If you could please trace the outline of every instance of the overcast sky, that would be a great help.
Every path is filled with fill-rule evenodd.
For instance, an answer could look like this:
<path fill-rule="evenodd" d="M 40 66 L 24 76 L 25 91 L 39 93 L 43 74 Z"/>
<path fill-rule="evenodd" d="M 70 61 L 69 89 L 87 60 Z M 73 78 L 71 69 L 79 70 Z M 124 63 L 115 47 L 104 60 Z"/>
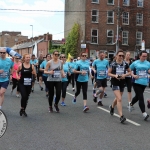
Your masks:
<path fill-rule="evenodd" d="M 0 32 L 3 31 L 21 31 L 22 35 L 25 35 L 29 37 L 29 38 L 32 37 L 32 27 L 29 25 L 33 25 L 33 36 L 35 36 L 42 35 L 48 32 L 52 34 L 53 34 L 53 38 L 54 40 L 61 39 L 64 37 L 64 13 L 62 12 L 41 12 L 21 11 L 12 11 L 0 10 Z M 44 10 L 59 11 L 63 11 L 64 9 L 64 1 L 66 0 L 0 0 L 0 9 L 14 9 L 33 10 Z"/>

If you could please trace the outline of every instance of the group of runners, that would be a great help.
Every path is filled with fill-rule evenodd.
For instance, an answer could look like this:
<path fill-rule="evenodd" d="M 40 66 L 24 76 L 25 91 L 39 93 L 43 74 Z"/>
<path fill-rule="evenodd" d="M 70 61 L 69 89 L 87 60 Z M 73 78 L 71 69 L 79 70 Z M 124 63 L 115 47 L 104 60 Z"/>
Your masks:
<path fill-rule="evenodd" d="M 91 62 L 87 59 L 87 53 L 82 51 L 76 62 L 73 62 L 73 57 L 71 57 L 70 62 L 66 62 L 66 58 L 65 54 L 59 54 L 59 51 L 55 50 L 52 54 L 47 54 L 44 60 L 42 54 L 41 54 L 38 61 L 33 54 L 30 59 L 30 54 L 24 54 L 21 60 L 15 56 L 12 61 L 11 59 L 6 57 L 6 52 L 5 48 L 0 50 L 0 109 L 2 109 L 2 105 L 4 101 L 4 95 L 11 79 L 12 83 L 11 94 L 17 86 L 16 96 L 21 98 L 21 107 L 19 112 L 20 116 L 27 116 L 26 109 L 29 98 L 31 92 L 34 92 L 34 83 L 37 78 L 41 92 L 45 89 L 46 95 L 48 99 L 49 108 L 49 112 L 53 113 L 53 108 L 57 112 L 59 112 L 59 101 L 61 106 L 66 106 L 65 100 L 67 88 L 70 82 L 72 83 L 72 89 L 75 93 L 72 101 L 75 105 L 78 96 L 82 88 L 83 100 L 83 112 L 86 112 L 90 109 L 87 105 L 87 99 L 92 99 L 87 97 L 88 86 L 89 76 L 92 80 L 93 84 L 93 93 L 90 95 L 93 96 L 93 101 L 102 107 L 103 106 L 102 99 L 106 95 L 107 79 L 108 75 L 110 77 L 112 90 L 114 94 L 114 100 L 109 107 L 111 116 L 113 115 L 115 106 L 117 106 L 118 113 L 120 117 L 120 122 L 123 123 L 126 121 L 126 117 L 123 115 L 122 106 L 122 96 L 124 91 L 124 87 L 127 86 L 128 96 L 128 108 L 130 112 L 134 109 L 134 104 L 139 101 L 139 106 L 143 116 L 144 120 L 147 120 L 149 117 L 145 110 L 144 91 L 148 83 L 148 75 L 150 72 L 150 64 L 147 60 L 147 51 L 141 51 L 139 55 L 139 59 L 133 62 L 130 56 L 130 52 L 126 52 L 126 55 L 123 50 L 119 50 L 116 54 L 114 60 L 110 63 L 105 58 L 105 53 L 102 51 L 99 52 L 99 57 Z M 132 98 L 131 90 L 133 86 L 136 95 Z M 45 88 L 43 86 L 43 81 L 45 85 Z"/>

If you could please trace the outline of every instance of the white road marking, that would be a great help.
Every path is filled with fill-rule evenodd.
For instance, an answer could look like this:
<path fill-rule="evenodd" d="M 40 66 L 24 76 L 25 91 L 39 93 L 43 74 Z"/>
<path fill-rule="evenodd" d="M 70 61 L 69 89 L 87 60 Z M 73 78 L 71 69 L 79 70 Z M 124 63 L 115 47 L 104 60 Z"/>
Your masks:
<path fill-rule="evenodd" d="M 73 96 L 74 98 L 74 95 L 68 92 L 66 92 L 67 94 Z"/>
<path fill-rule="evenodd" d="M 126 120 L 126 121 L 136 126 L 141 126 L 141 125 L 131 120 L 127 119 Z M 105 109 L 101 107 L 96 107 L 106 112 L 110 113 L 109 110 Z M 121 117 L 119 115 L 114 113 L 114 117 L 115 116 L 119 118 Z"/>

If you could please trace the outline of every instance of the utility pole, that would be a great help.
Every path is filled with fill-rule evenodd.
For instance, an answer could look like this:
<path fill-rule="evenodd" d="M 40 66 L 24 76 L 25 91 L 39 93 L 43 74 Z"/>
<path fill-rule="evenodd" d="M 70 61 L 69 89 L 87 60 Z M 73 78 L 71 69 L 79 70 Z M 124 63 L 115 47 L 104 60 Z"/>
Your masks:
<path fill-rule="evenodd" d="M 29 25 L 32 26 L 32 55 L 33 53 L 33 25 Z"/>

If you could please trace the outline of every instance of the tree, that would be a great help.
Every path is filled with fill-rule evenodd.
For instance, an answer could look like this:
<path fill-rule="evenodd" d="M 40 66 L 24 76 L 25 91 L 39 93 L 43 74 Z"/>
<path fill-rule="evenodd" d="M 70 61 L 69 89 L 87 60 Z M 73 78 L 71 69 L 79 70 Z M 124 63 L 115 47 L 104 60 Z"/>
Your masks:
<path fill-rule="evenodd" d="M 79 43 L 78 45 L 80 37 L 80 25 L 76 23 L 75 23 L 73 27 L 69 33 L 67 39 L 66 37 L 65 52 L 66 55 L 67 57 L 68 53 L 72 54 L 70 55 L 76 57 L 78 53 L 78 49 L 79 51 L 78 47 Z"/>

